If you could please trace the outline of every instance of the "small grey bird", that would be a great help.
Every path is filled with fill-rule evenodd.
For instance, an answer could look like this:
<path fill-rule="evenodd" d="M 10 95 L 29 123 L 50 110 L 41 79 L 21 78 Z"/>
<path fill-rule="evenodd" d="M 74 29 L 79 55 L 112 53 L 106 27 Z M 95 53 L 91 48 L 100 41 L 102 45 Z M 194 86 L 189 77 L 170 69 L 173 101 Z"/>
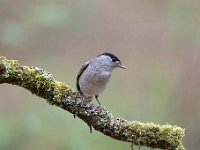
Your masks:
<path fill-rule="evenodd" d="M 99 104 L 100 105 L 101 105 L 98 99 L 99 94 L 103 91 L 111 76 L 113 69 L 117 68 L 121 68 L 126 69 L 126 68 L 121 62 L 114 54 L 108 53 L 107 52 L 99 55 L 93 59 L 85 63 L 82 67 L 79 73 L 78 73 L 76 86 L 77 86 L 78 93 L 85 97 L 86 100 L 91 101 L 94 96 Z"/>

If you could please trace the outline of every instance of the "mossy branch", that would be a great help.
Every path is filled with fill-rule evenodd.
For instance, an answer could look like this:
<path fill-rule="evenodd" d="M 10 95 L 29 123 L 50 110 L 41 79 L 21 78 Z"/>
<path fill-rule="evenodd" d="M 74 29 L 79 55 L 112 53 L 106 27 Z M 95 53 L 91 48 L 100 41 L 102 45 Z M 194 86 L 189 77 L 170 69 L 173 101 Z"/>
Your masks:
<path fill-rule="evenodd" d="M 85 121 L 88 125 L 92 126 L 95 130 L 99 131 L 106 135 L 115 139 L 127 142 L 131 142 L 136 145 L 145 146 L 153 148 L 158 148 L 172 150 L 184 150 L 184 146 L 182 144 L 182 139 L 184 135 L 184 129 L 174 126 L 168 124 L 164 125 L 157 125 L 153 123 L 143 123 L 136 121 L 128 121 L 124 119 L 115 117 L 102 106 L 96 106 L 92 103 L 88 103 L 84 102 L 80 96 L 77 96 L 77 94 L 71 87 L 64 83 L 55 80 L 52 75 L 44 70 L 37 67 L 33 67 L 23 66 L 19 64 L 17 60 L 9 60 L 4 57 L 0 56 L 0 84 L 5 83 L 17 85 L 22 87 L 28 90 L 34 94 L 47 100 L 48 104 L 54 105 L 70 112 L 71 114 L 76 112 L 76 116 Z"/>

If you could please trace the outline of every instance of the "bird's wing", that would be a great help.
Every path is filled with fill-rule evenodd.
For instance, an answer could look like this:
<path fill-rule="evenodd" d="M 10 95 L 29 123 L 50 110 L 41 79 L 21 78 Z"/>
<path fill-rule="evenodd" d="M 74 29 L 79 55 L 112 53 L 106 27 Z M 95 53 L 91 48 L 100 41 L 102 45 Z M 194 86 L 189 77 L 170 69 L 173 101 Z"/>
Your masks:
<path fill-rule="evenodd" d="M 79 81 L 80 77 L 84 71 L 88 66 L 90 61 L 87 61 L 81 68 L 77 76 L 76 86 L 78 91 L 78 92 L 82 93 L 81 89 L 80 88 Z"/>

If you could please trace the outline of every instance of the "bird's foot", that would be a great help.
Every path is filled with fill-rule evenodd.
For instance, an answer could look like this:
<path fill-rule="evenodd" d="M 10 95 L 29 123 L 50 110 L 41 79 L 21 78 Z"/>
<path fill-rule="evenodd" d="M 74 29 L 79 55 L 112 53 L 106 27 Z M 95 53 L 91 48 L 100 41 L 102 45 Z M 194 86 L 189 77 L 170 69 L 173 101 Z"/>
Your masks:
<path fill-rule="evenodd" d="M 101 105 L 101 104 L 98 98 L 98 95 L 95 95 L 95 99 L 96 99 L 99 105 Z"/>

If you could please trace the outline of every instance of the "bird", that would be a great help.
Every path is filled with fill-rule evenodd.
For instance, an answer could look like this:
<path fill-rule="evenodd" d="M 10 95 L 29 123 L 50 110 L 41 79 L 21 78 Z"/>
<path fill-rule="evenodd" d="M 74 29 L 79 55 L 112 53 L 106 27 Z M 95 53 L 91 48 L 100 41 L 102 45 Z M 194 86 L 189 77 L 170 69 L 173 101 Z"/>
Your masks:
<path fill-rule="evenodd" d="M 111 76 L 112 72 L 115 68 L 119 68 L 126 69 L 126 68 L 119 59 L 118 57 L 111 53 L 107 52 L 106 52 L 96 56 L 96 57 L 91 60 L 86 62 L 81 68 L 77 76 L 76 87 L 79 94 L 85 98 L 85 100 L 90 101 L 88 102 L 92 101 L 93 97 L 95 97 L 99 105 L 101 105 L 101 104 L 98 98 L 100 93 L 102 93 L 106 86 Z"/>

